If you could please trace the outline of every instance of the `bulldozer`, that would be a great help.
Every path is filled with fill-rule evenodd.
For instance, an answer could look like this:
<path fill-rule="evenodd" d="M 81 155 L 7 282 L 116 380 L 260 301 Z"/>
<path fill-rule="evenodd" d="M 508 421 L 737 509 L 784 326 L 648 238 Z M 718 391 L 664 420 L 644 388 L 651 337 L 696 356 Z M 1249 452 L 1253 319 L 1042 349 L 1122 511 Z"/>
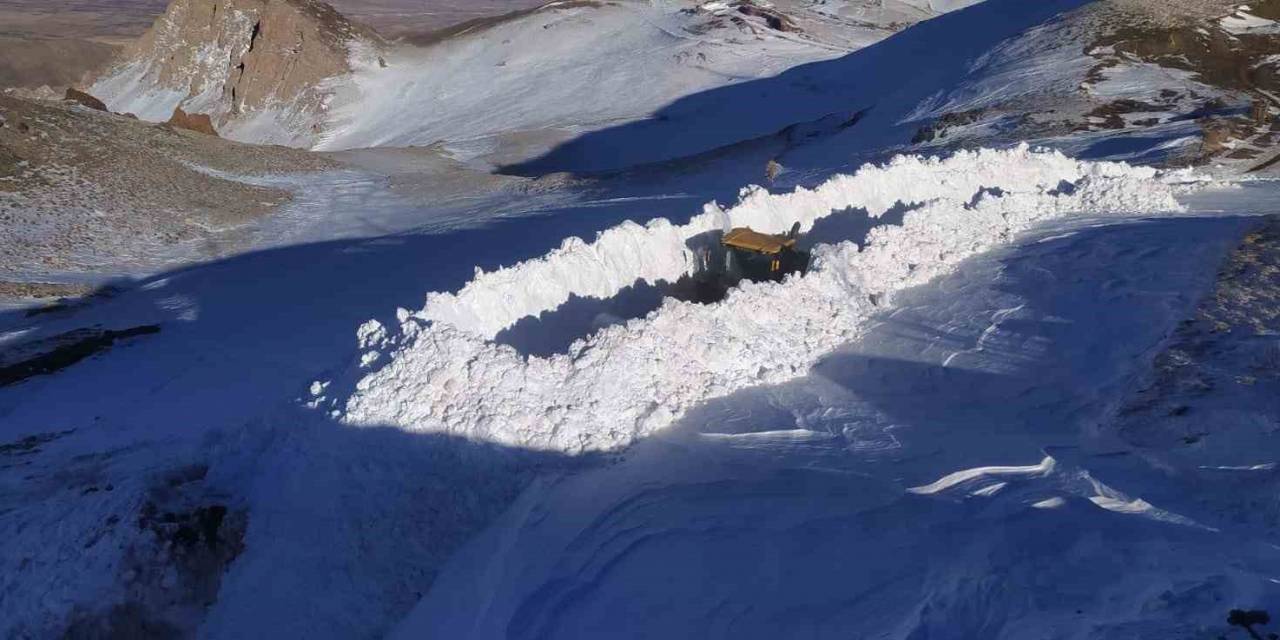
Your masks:
<path fill-rule="evenodd" d="M 782 235 L 760 233 L 748 227 L 736 227 L 724 234 L 721 241 L 726 253 L 726 271 L 730 276 L 756 281 L 780 281 L 787 275 L 793 273 L 804 274 L 807 270 L 810 258 L 809 252 L 797 249 L 800 223 L 796 222 L 788 233 Z"/>

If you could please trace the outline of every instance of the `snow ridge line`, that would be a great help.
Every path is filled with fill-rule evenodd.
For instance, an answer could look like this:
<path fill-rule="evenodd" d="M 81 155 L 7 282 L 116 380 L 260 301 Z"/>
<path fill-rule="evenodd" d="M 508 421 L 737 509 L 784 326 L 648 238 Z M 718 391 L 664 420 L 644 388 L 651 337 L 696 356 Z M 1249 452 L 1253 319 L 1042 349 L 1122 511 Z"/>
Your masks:
<path fill-rule="evenodd" d="M 373 320 L 360 328 L 361 368 L 383 363 L 376 371 L 365 370 L 349 399 L 326 400 L 351 425 L 396 426 L 410 431 L 446 433 L 505 445 L 576 453 L 619 448 L 672 423 L 696 404 L 751 386 L 782 382 L 804 374 L 821 356 L 859 335 L 863 321 L 891 300 L 894 293 L 951 271 L 964 258 L 1005 242 L 1035 223 L 1080 212 L 1095 216 L 1178 211 L 1175 182 L 1197 179 L 1188 171 L 1167 174 L 1117 163 L 1075 162 L 1058 153 L 1018 149 L 962 153 L 946 160 L 909 157 L 836 178 L 814 190 L 776 196 L 750 189 L 738 206 L 726 211 L 715 206 L 683 228 L 662 221 L 607 230 L 591 245 L 572 239 L 543 258 L 478 277 L 457 295 L 433 294 L 422 312 L 401 315 L 397 334 Z M 595 296 L 641 277 L 676 274 L 689 267 L 675 248 L 700 230 L 722 228 L 716 217 L 773 231 L 855 205 L 880 214 L 899 200 L 930 203 L 905 215 L 902 227 L 884 226 L 872 230 L 863 249 L 851 242 L 816 247 L 810 274 L 780 283 L 745 283 L 719 303 L 703 305 L 670 299 L 647 317 L 608 327 L 574 344 L 567 353 L 544 358 L 522 356 L 515 349 L 489 341 L 484 335 L 568 291 Z M 585 266 L 612 269 L 609 279 L 579 279 Z M 317 382 L 316 403 L 323 402 L 324 385 Z M 651 255 L 665 255 L 665 261 L 646 261 Z M 506 312 L 497 301 L 519 309 Z"/>

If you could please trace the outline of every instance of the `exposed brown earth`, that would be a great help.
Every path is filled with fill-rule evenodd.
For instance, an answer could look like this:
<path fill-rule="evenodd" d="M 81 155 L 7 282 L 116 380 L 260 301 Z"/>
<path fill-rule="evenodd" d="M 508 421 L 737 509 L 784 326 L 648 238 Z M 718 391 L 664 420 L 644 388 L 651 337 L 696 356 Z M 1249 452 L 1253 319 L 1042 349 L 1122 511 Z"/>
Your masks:
<path fill-rule="evenodd" d="M 429 46 L 462 35 L 482 31 L 511 22 L 532 14 L 539 10 L 545 2 L 527 3 L 531 6 L 492 15 L 484 15 L 439 28 L 419 30 L 401 29 L 394 31 L 403 41 L 418 46 Z M 566 0 L 555 5 L 556 9 L 569 9 L 579 7 L 598 7 L 604 3 L 594 0 Z"/>
<path fill-rule="evenodd" d="M 61 0 L 54 2 L 43 0 L 0 0 L 0 35 L 21 38 L 64 38 L 124 44 L 139 36 L 167 6 L 169 0 Z"/>
<path fill-rule="evenodd" d="M 210 117 L 206 114 L 188 114 L 179 107 L 175 109 L 173 114 L 166 124 L 170 126 L 199 133 L 204 135 L 217 136 L 217 132 L 213 125 Z"/>
<path fill-rule="evenodd" d="M 1280 276 L 1280 217 L 1271 216 L 1245 237 L 1220 268 L 1215 288 L 1200 304 L 1192 316 L 1180 324 L 1154 362 L 1151 377 L 1119 411 L 1120 434 L 1133 443 L 1151 448 L 1174 448 L 1200 446 L 1207 440 L 1276 419 L 1274 413 L 1260 421 L 1251 419 L 1246 413 L 1267 407 L 1267 402 L 1259 403 L 1258 398 L 1268 399 L 1273 408 L 1280 397 Z"/>
<path fill-rule="evenodd" d="M 1276 36 L 1260 34 L 1231 34 L 1216 25 L 1216 18 L 1204 22 L 1181 26 L 1162 28 L 1129 27 L 1120 29 L 1100 40 L 1102 46 L 1113 45 L 1118 52 L 1166 67 L 1194 72 L 1203 78 L 1207 84 L 1246 91 L 1262 88 L 1272 88 L 1277 79 L 1276 70 L 1270 65 L 1257 66 L 1263 59 L 1279 50 Z M 1280 0 L 1264 0 L 1249 5 L 1251 13 L 1260 17 L 1280 16 Z M 1231 13 L 1232 6 L 1228 6 L 1217 18 Z"/>
<path fill-rule="evenodd" d="M 22 345 L 23 350 L 33 352 L 28 357 L 7 353 L 0 354 L 0 387 L 18 383 L 33 377 L 52 374 L 109 349 L 119 341 L 159 333 L 161 327 L 154 325 L 148 325 L 119 330 L 87 329 L 74 331 L 53 337 L 39 343 Z"/>
<path fill-rule="evenodd" d="M 35 103 L 0 94 L 0 244 L 0 278 L 20 282 L 31 271 L 98 267 L 124 254 L 145 261 L 155 250 L 176 244 L 216 238 L 219 233 L 266 214 L 291 199 L 288 192 L 215 177 L 197 167 L 242 174 L 285 173 L 332 168 L 336 164 L 326 156 L 277 147 L 255 147 L 59 103 Z M 215 243 L 203 249 L 211 256 L 221 251 Z"/>
<path fill-rule="evenodd" d="M 985 110 L 975 109 L 944 114 L 918 130 L 912 140 L 913 144 L 928 142 L 947 137 L 949 129 L 975 123 L 981 120 L 985 114 Z"/>
<path fill-rule="evenodd" d="M 196 627 L 218 595 L 218 589 L 228 569 L 245 548 L 245 537 L 250 513 L 229 496 L 207 484 L 208 465 L 190 464 L 173 468 L 156 479 L 133 510 L 111 515 L 92 535 L 87 545 L 121 543 L 124 552 L 115 578 L 125 591 L 121 602 L 98 603 L 96 607 L 75 609 L 59 638 L 197 638 Z M 82 495 L 115 489 L 111 484 L 93 483 L 81 489 Z M 120 535 L 121 531 L 142 532 L 140 536 Z"/>
<path fill-rule="evenodd" d="M 55 2 L 44 0 L 0 0 L 0 88 L 36 88 L 49 85 L 59 96 L 66 87 L 83 85 L 86 78 L 102 69 L 131 41 L 143 33 L 167 5 L 167 0 L 62 0 Z"/>
<path fill-rule="evenodd" d="M 32 38 L 0 35 L 0 88 L 11 87 L 35 88 L 45 85 L 57 88 L 81 85 L 87 76 L 103 67 L 121 49 L 115 45 L 87 40 L 68 38 Z"/>
<path fill-rule="evenodd" d="M 483 27 L 490 20 L 503 18 L 514 13 L 522 13 L 546 4 L 546 0 L 430 0 L 426 3 L 409 0 L 334 0 L 331 4 L 346 16 L 372 27 L 388 38 L 410 41 L 437 41 L 441 32 L 461 33 Z"/>
<path fill-rule="evenodd" d="M 1200 133 L 1202 144 L 1182 144 L 1164 151 L 1157 162 L 1165 165 L 1224 164 L 1242 172 L 1280 164 L 1280 35 L 1265 29 L 1239 33 L 1228 32 L 1221 20 L 1239 11 L 1243 3 L 1227 0 L 1113 0 L 1089 4 L 1064 16 L 1051 36 L 1066 42 L 1079 42 L 1083 52 L 1095 61 L 1076 91 L 1048 93 L 990 106 L 978 111 L 959 111 L 937 115 L 918 130 L 912 143 L 953 148 L 972 143 L 977 135 L 985 145 L 1000 139 L 1010 142 L 1082 132 L 1124 134 L 1156 129 L 1170 140 Z M 1280 18 L 1280 0 L 1247 3 L 1250 15 L 1273 20 Z M 1098 91 L 1116 73 L 1130 73 L 1151 79 L 1149 84 L 1114 85 Z M 1145 65 L 1162 68 L 1168 72 L 1140 69 Z"/>
<path fill-rule="evenodd" d="M 795 32 L 799 30 L 794 21 L 784 14 L 765 6 L 758 5 L 750 0 L 744 0 L 735 8 L 743 15 L 761 19 L 771 29 L 782 32 Z"/>
<path fill-rule="evenodd" d="M 92 288 L 86 285 L 36 282 L 8 282 L 0 281 L 0 298 L 15 299 L 48 299 L 80 296 L 91 292 Z"/>
<path fill-rule="evenodd" d="M 1225 15 L 1241 3 L 1234 0 L 1109 0 L 1106 9 L 1121 14 L 1125 23 L 1146 28 L 1164 28 L 1190 26 Z"/>
<path fill-rule="evenodd" d="M 75 38 L 124 44 L 142 35 L 165 10 L 170 0 L 64 0 L 54 3 L 47 0 L 0 0 L 0 35 L 11 34 L 18 37 Z M 390 37 L 429 32 L 479 18 L 500 15 L 545 4 L 545 0 L 334 0 L 329 3 L 344 15 L 372 27 Z"/>
<path fill-rule="evenodd" d="M 92 109 L 100 111 L 108 111 L 107 107 L 102 101 L 91 95 L 73 88 L 68 88 L 64 95 L 64 101 L 73 102 Z"/>
<path fill-rule="evenodd" d="M 1204 137 L 1198 159 L 1201 163 L 1217 157 L 1240 160 L 1273 154 L 1276 140 L 1271 127 L 1280 111 L 1280 70 L 1270 57 L 1280 50 L 1280 35 L 1265 33 L 1230 33 L 1221 26 L 1220 20 L 1236 11 L 1240 3 L 1221 0 L 1186 0 L 1159 3 L 1128 0 L 1107 5 L 1103 10 L 1108 13 L 1104 32 L 1089 50 L 1105 52 L 1097 55 L 1099 63 L 1090 74 L 1093 81 L 1100 80 L 1108 69 L 1132 59 L 1190 73 L 1195 80 L 1226 92 L 1227 101 L 1200 99 L 1191 115 L 1197 117 Z M 1123 100 L 1101 105 L 1094 112 L 1096 127 L 1120 129 L 1130 125 L 1142 126 L 1143 120 L 1126 122 L 1120 115 L 1142 112 L 1177 112 L 1187 96 L 1172 95 L 1164 105 L 1139 105 Z M 1280 0 L 1264 0 L 1248 4 L 1250 14 L 1267 19 L 1280 19 Z"/>

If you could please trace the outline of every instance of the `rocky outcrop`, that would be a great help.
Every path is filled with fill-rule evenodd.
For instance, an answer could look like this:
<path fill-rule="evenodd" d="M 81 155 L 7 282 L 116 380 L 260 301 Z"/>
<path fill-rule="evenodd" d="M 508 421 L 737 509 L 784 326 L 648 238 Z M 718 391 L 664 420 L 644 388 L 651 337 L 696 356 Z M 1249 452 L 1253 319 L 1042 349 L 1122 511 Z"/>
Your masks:
<path fill-rule="evenodd" d="M 153 27 L 127 50 L 121 59 L 94 82 L 92 89 L 113 111 L 135 113 L 144 120 L 165 121 L 178 107 L 187 113 L 208 114 L 215 128 L 234 139 L 305 146 L 323 128 L 324 112 L 335 80 L 350 72 L 352 55 L 377 56 L 382 44 L 376 33 L 352 23 L 328 5 L 316 0 L 175 0 Z"/>
<path fill-rule="evenodd" d="M 73 88 L 68 88 L 65 93 L 64 97 L 64 101 L 74 102 L 91 109 L 102 111 L 108 111 L 107 107 L 102 101 L 91 95 Z"/>
<path fill-rule="evenodd" d="M 206 114 L 187 114 L 181 107 L 177 107 L 174 112 L 166 124 L 176 128 L 188 130 L 206 135 L 217 136 L 218 134 L 212 123 L 211 118 Z"/>

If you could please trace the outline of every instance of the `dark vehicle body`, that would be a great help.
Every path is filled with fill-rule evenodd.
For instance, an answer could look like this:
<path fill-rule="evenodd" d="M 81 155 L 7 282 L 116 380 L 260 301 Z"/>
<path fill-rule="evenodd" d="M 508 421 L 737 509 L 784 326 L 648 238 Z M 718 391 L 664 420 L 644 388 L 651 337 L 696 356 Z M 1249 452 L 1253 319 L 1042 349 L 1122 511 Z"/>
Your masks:
<path fill-rule="evenodd" d="M 781 281 L 786 275 L 794 273 L 804 274 L 807 270 L 811 254 L 796 248 L 799 226 L 798 222 L 787 235 L 764 234 L 745 227 L 735 228 L 725 233 L 721 242 L 727 253 L 727 271 L 729 276 L 756 281 Z"/>

